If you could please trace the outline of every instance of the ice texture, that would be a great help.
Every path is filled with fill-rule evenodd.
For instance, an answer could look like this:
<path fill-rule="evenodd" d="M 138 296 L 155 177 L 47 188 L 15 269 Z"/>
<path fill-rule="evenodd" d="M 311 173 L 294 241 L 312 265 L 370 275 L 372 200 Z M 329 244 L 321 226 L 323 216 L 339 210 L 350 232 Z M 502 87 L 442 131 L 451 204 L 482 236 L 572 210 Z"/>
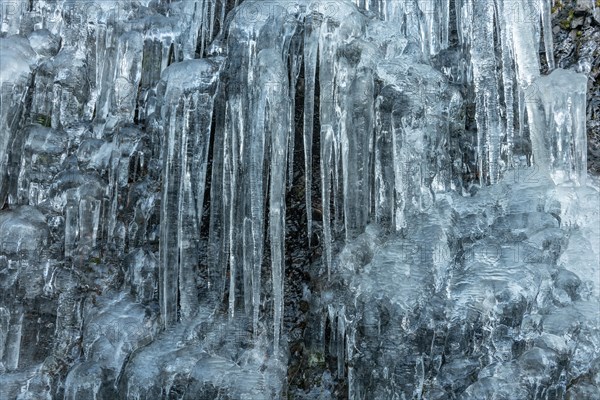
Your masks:
<path fill-rule="evenodd" d="M 582 370 L 589 370 L 598 356 L 598 337 L 600 321 L 596 312 L 598 301 L 598 246 L 583 238 L 596 235 L 598 212 L 600 204 L 598 188 L 559 186 L 555 188 L 545 180 L 515 183 L 513 175 L 467 199 L 454 195 L 439 202 L 426 213 L 414 215 L 407 236 L 387 235 L 377 226 L 369 226 L 364 234 L 347 244 L 338 256 L 340 282 L 333 284 L 334 298 L 324 296 L 322 302 L 332 330 L 329 336 L 336 355 L 345 359 L 344 365 L 353 365 L 352 374 L 348 371 L 349 398 L 389 398 L 395 396 L 418 398 L 428 392 L 428 398 L 482 398 L 501 395 L 510 398 L 561 398 L 583 393 L 597 393 L 597 384 L 576 384 L 570 388 L 564 385 Z M 573 208 L 587 215 L 588 221 L 571 224 L 568 216 Z M 575 355 L 580 345 L 591 358 L 584 360 Z M 586 259 L 566 261 L 575 250 Z M 573 364 L 561 364 L 562 357 L 572 357 Z M 332 315 L 331 306 L 339 311 Z"/>
<path fill-rule="evenodd" d="M 425 399 L 594 399 L 600 391 L 600 183 L 586 172 L 585 75 L 556 68 L 551 49 L 550 0 L 243 0 L 15 1 L 0 4 L 0 399 L 270 399 L 274 398 Z M 539 55 L 542 45 L 550 73 L 542 76 Z"/>

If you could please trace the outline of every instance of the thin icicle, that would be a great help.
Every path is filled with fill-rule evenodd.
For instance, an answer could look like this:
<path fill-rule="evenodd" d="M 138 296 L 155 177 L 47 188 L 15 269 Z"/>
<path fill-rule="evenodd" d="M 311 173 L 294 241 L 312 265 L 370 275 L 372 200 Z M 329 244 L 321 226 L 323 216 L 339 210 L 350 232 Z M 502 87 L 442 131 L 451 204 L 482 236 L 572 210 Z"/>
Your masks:
<path fill-rule="evenodd" d="M 356 344 L 356 329 L 353 325 L 349 325 L 351 326 L 347 327 L 348 333 L 346 336 L 346 358 L 348 367 L 347 368 L 347 375 L 348 397 L 349 400 L 356 400 L 355 391 L 355 383 L 353 362 L 354 352 Z"/>
<path fill-rule="evenodd" d="M 249 178 L 250 204 L 251 232 L 253 276 L 252 284 L 253 296 L 253 322 L 257 329 L 260 304 L 261 273 L 263 253 L 264 229 L 264 214 L 265 200 L 263 184 L 264 180 L 265 142 L 268 138 L 265 132 L 267 125 L 265 119 L 265 115 L 267 107 L 267 99 L 263 88 L 259 88 L 258 101 L 254 106 L 256 110 L 255 117 L 250 131 L 252 135 L 248 143 L 249 159 Z"/>
<path fill-rule="evenodd" d="M 250 218 L 244 218 L 242 232 L 242 247 L 243 245 L 242 254 L 243 260 L 242 264 L 243 270 L 243 286 L 244 310 L 247 315 L 253 315 L 253 290 L 252 286 L 253 268 L 253 260 L 252 256 L 253 244 L 251 239 L 252 237 L 252 224 Z"/>
<path fill-rule="evenodd" d="M 238 180 L 239 172 L 239 145 L 240 147 L 239 138 L 241 136 L 243 120 L 242 111 L 241 107 L 232 111 L 233 120 L 231 125 L 232 131 L 229 138 L 230 142 L 229 153 L 226 157 L 226 168 L 229 178 L 228 182 L 229 186 L 229 208 L 228 212 L 229 216 L 228 221 L 228 234 L 229 256 L 229 316 L 232 320 L 235 315 L 236 283 L 237 274 L 239 245 L 238 241 L 237 220 L 238 210 L 240 206 L 238 198 L 239 194 Z"/>
<path fill-rule="evenodd" d="M 329 335 L 328 352 L 331 354 L 336 354 L 337 338 L 337 325 L 336 320 L 337 318 L 335 306 L 332 304 L 327 304 L 327 315 L 329 323 L 330 330 Z"/>
<path fill-rule="evenodd" d="M 289 87 L 291 107 L 290 107 L 288 119 L 293 125 L 295 130 L 296 99 L 296 86 L 297 86 L 303 62 L 303 55 L 301 51 L 303 45 L 303 41 L 297 34 L 292 39 L 289 51 L 289 60 L 288 65 L 290 69 L 290 73 L 291 81 Z M 287 165 L 288 173 L 288 189 L 290 189 L 294 183 L 294 172 L 295 150 L 295 131 L 287 137 L 288 145 L 288 161 Z"/>
<path fill-rule="evenodd" d="M 315 93 L 318 45 L 319 41 L 320 27 L 322 21 L 320 15 L 312 14 L 307 17 L 305 25 L 304 44 L 304 77 L 305 81 L 303 135 L 305 162 L 305 196 L 307 219 L 307 234 L 309 247 L 311 246 L 312 230 L 312 155 Z"/>
<path fill-rule="evenodd" d="M 332 184 L 331 173 L 333 157 L 332 155 L 333 149 L 333 128 L 329 125 L 321 126 L 321 136 L 320 140 L 321 144 L 320 164 L 321 176 L 321 192 L 323 212 L 323 228 L 325 256 L 324 262 L 329 278 L 331 274 L 332 254 L 332 241 L 331 214 L 330 210 L 331 206 L 331 188 Z"/>
<path fill-rule="evenodd" d="M 216 20 L 216 1 L 210 1 L 208 7 L 209 7 L 208 12 L 209 17 L 208 18 L 209 20 L 207 21 L 209 25 L 208 30 L 208 42 L 206 43 L 211 43 L 213 40 L 215 31 L 214 28 Z"/>
<path fill-rule="evenodd" d="M 345 367 L 344 369 L 346 358 L 345 360 L 345 347 L 346 325 L 345 306 L 344 304 L 338 306 L 337 311 L 337 352 L 336 356 L 337 358 L 338 364 L 337 368 L 338 378 L 342 379 L 345 374 Z"/>
<path fill-rule="evenodd" d="M 289 96 L 286 67 L 276 52 L 263 50 L 259 55 L 259 63 L 261 70 L 267 73 L 268 81 L 281 83 L 267 88 L 267 104 L 266 114 L 262 114 L 259 108 L 259 121 L 262 115 L 266 116 L 265 134 L 270 131 L 271 146 L 270 162 L 271 166 L 269 201 L 269 224 L 271 251 L 271 262 L 274 309 L 274 351 L 277 355 L 279 348 L 279 343 L 283 318 L 283 290 L 285 223 L 286 164 L 287 158 L 287 141 L 291 134 L 291 128 L 289 119 L 291 102 Z"/>
<path fill-rule="evenodd" d="M 205 45 L 207 42 L 207 29 L 206 24 L 208 12 L 208 1 L 206 0 L 202 0 L 202 3 L 200 12 L 202 17 L 201 20 L 205 22 L 201 25 L 200 30 L 201 55 L 203 55 L 205 51 Z"/>
<path fill-rule="evenodd" d="M 554 46 L 553 39 L 552 25 L 551 12 L 551 0 L 539 0 L 540 4 L 541 18 L 543 30 L 543 36 L 545 51 L 545 55 L 548 66 L 550 72 L 556 68 L 553 50 Z"/>

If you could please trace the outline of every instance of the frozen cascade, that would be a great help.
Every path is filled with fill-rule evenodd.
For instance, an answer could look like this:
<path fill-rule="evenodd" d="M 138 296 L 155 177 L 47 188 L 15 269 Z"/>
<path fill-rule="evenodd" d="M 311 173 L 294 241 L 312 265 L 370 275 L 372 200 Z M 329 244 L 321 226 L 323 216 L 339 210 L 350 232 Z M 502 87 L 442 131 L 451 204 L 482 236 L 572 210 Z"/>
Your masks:
<path fill-rule="evenodd" d="M 335 398 L 368 399 L 595 398 L 600 388 L 600 250 L 599 181 L 586 172 L 585 75 L 554 68 L 549 0 L 242 0 L 17 1 L 1 4 L 0 21 L 0 315 L 0 399 L 190 399 Z M 540 46 L 551 73 L 541 76 Z"/>

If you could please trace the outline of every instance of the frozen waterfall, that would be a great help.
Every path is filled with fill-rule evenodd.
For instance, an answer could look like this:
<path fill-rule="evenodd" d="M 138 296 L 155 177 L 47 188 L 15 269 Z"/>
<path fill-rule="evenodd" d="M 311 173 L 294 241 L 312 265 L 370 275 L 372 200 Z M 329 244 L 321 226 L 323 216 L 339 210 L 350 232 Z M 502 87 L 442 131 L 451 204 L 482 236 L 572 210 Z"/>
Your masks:
<path fill-rule="evenodd" d="M 550 0 L 18 0 L 0 2 L 0 356 L 0 399 L 524 399 L 591 399 L 600 396 L 600 181 L 587 173 L 586 100 L 587 76 L 554 65 Z"/>

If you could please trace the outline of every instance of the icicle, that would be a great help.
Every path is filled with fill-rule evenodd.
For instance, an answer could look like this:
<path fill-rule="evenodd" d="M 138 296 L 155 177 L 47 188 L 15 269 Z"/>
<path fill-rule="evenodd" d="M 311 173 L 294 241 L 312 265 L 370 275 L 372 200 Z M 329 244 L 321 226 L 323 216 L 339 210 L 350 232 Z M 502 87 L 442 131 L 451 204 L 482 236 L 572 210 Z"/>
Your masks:
<path fill-rule="evenodd" d="M 65 211 L 65 242 L 64 246 L 65 252 L 65 257 L 72 257 L 76 248 L 77 238 L 79 234 L 77 221 L 78 217 L 78 211 L 77 206 L 71 202 L 66 204 Z"/>
<path fill-rule="evenodd" d="M 525 149 L 522 148 L 523 146 L 525 136 L 525 119 L 526 115 L 525 98 L 524 94 L 520 87 L 517 87 L 518 112 L 518 123 L 519 129 L 518 133 L 519 145 L 519 149 L 512 149 L 517 150 L 522 153 Z M 528 153 L 528 158 L 530 155 Z"/>
<path fill-rule="evenodd" d="M 323 228 L 325 256 L 324 262 L 329 278 L 331 273 L 332 257 L 332 241 L 331 218 L 330 206 L 331 204 L 331 185 L 332 187 L 331 176 L 332 165 L 333 131 L 331 125 L 321 126 L 321 136 L 320 140 L 321 146 L 320 162 L 321 178 L 321 192 L 323 212 Z"/>
<path fill-rule="evenodd" d="M 191 60 L 174 64 L 164 73 L 162 86 L 165 91 L 162 95 L 165 106 L 162 110 L 163 127 L 166 138 L 163 148 L 163 198 L 161 204 L 160 287 L 161 313 L 165 327 L 170 326 L 180 318 L 187 319 L 191 318 L 197 309 L 198 298 L 195 288 L 195 269 L 199 261 L 198 246 L 198 233 L 201 226 L 213 107 L 213 102 L 218 74 L 218 65 L 204 60 Z"/>
<path fill-rule="evenodd" d="M 397 232 L 406 226 L 405 214 L 405 210 L 409 193 L 407 167 L 410 167 L 409 158 L 406 154 L 406 150 L 403 149 L 404 137 L 403 133 L 410 128 L 405 123 L 402 118 L 399 122 L 392 116 L 392 145 L 394 180 L 394 189 L 395 193 L 394 204 L 394 227 Z"/>
<path fill-rule="evenodd" d="M 305 86 L 304 101 L 303 136 L 305 163 L 305 196 L 307 219 L 307 234 L 309 247 L 311 246 L 312 232 L 312 162 L 313 129 L 314 121 L 314 113 L 315 83 L 317 64 L 317 58 L 320 30 L 322 20 L 319 14 L 313 13 L 306 18 L 304 36 L 304 68 Z"/>
<path fill-rule="evenodd" d="M 252 283 L 253 297 L 253 319 L 256 330 L 257 328 L 260 304 L 260 292 L 261 284 L 260 280 L 262 264 L 264 240 L 263 236 L 264 228 L 265 202 L 264 189 L 263 185 L 264 179 L 265 147 L 266 141 L 268 140 L 265 121 L 265 115 L 267 107 L 267 97 L 265 93 L 261 93 L 255 106 L 257 111 L 253 123 L 251 131 L 252 136 L 249 139 L 249 173 L 250 209 L 252 224 L 251 235 L 251 240 L 253 252 L 252 256 L 253 274 L 254 278 Z M 282 175 L 282 169 L 277 172 Z"/>
<path fill-rule="evenodd" d="M 355 128 L 352 123 L 351 119 L 354 106 L 353 100 L 350 94 L 352 82 L 355 78 L 355 74 L 351 65 L 348 65 L 346 58 L 342 56 L 337 60 L 336 77 L 335 75 L 336 82 L 340 82 L 338 90 L 336 94 L 339 98 L 339 103 L 335 110 L 339 115 L 339 142 L 335 153 L 339 158 L 341 162 L 341 171 L 335 173 L 334 205 L 336 212 L 335 219 L 337 224 L 343 217 L 344 228 L 346 235 L 346 240 L 349 240 L 354 232 L 355 223 L 354 218 L 355 207 L 361 207 L 356 202 L 356 198 L 355 193 L 360 190 L 360 185 L 350 187 L 351 182 L 358 182 L 358 177 L 356 173 L 357 166 L 354 158 L 358 149 L 354 147 L 355 135 Z M 337 193 L 339 192 L 339 184 L 337 178 L 341 175 L 342 179 L 342 199 L 343 203 L 339 210 Z M 338 225 L 336 225 L 336 231 L 338 231 Z M 336 161 L 336 166 L 340 164 Z M 343 209 L 343 215 L 340 214 Z"/>
<path fill-rule="evenodd" d="M 354 238 L 363 232 L 367 224 L 370 207 L 371 170 L 369 166 L 372 152 L 372 137 L 374 118 L 373 100 L 374 94 L 372 70 L 366 68 L 360 68 L 355 79 L 348 80 L 347 87 L 348 92 L 343 94 L 346 99 L 344 112 L 349 124 L 347 129 L 340 129 L 342 146 L 346 146 L 342 151 L 344 186 L 343 198 L 344 204 L 344 218 L 346 235 L 347 239 Z M 340 82 L 345 78 L 340 77 Z"/>
<path fill-rule="evenodd" d="M 536 24 L 532 23 L 522 23 L 513 19 L 508 21 L 510 30 L 512 31 L 514 56 L 519 87 L 523 93 L 525 100 L 525 107 L 527 111 L 532 151 L 535 162 L 542 172 L 547 169 L 549 162 L 549 157 L 548 150 L 544 143 L 544 128 L 542 125 L 542 118 L 535 100 L 537 89 L 533 83 L 540 73 L 540 65 L 538 55 L 539 31 Z M 525 1 L 525 3 L 513 3 L 515 15 L 525 15 L 530 16 L 535 14 L 534 4 Z"/>
<path fill-rule="evenodd" d="M 229 143 L 226 139 L 229 129 L 227 125 L 229 109 L 227 102 L 223 98 L 224 89 L 218 92 L 215 109 L 225 110 L 215 115 L 215 130 L 224 134 L 214 136 L 210 198 L 209 223 L 209 230 L 207 248 L 208 285 L 210 298 L 217 304 L 222 304 L 225 293 L 226 263 L 225 257 L 227 246 L 225 242 L 225 218 L 227 207 L 227 200 L 228 190 L 224 166 Z"/>
<path fill-rule="evenodd" d="M 161 228 L 161 252 L 160 256 L 161 260 L 160 279 L 159 288 L 160 286 L 161 314 L 165 328 L 174 324 L 177 320 L 177 306 L 178 302 L 177 293 L 177 264 L 173 265 L 174 260 L 180 261 L 177 253 L 178 247 L 178 231 L 173 232 L 172 222 L 170 230 L 165 224 Z M 161 205 L 161 220 L 169 221 L 169 210 L 168 206 L 170 198 L 169 193 L 175 190 L 174 183 L 170 183 L 180 172 L 174 164 L 175 154 L 175 135 L 177 130 L 175 116 L 173 116 L 168 121 L 169 126 L 166 130 L 169 135 L 167 139 L 167 148 L 164 153 L 163 164 L 163 195 Z M 170 112 L 175 114 L 175 110 L 171 108 Z M 177 241 L 173 244 L 173 238 Z M 174 106 L 168 105 L 170 108 Z M 175 222 L 177 225 L 177 218 Z M 175 172 L 169 173 L 174 170 Z"/>
<path fill-rule="evenodd" d="M 11 321 L 13 323 L 9 323 L 9 329 L 6 336 L 6 353 L 4 356 L 4 362 L 7 370 L 10 371 L 18 370 L 21 351 L 23 330 L 24 315 L 25 313 L 22 306 L 18 306 L 18 308 L 12 312 Z"/>
<path fill-rule="evenodd" d="M 250 218 L 244 218 L 242 231 L 243 243 L 243 283 L 244 305 L 244 309 L 247 315 L 254 315 L 253 300 L 253 290 L 252 286 L 253 270 L 253 259 L 251 253 L 253 249 L 252 236 L 252 222 Z"/>
<path fill-rule="evenodd" d="M 506 18 L 508 17 L 504 9 L 504 3 L 500 0 L 497 4 L 497 15 L 499 22 L 500 39 L 501 43 L 502 71 L 503 87 L 506 121 L 506 155 L 509 166 L 513 164 L 514 142 L 514 79 L 515 73 L 513 64 L 512 41 L 512 32 L 508 29 L 508 25 Z"/>
<path fill-rule="evenodd" d="M 79 205 L 79 231 L 80 239 L 79 246 L 85 246 L 89 249 L 93 249 L 96 245 L 100 213 L 100 201 L 92 198 L 87 198 L 85 199 L 81 199 Z"/>
<path fill-rule="evenodd" d="M 289 119 L 290 113 L 289 85 L 286 68 L 281 56 L 272 50 L 262 50 L 258 56 L 258 65 L 260 69 L 259 79 L 263 82 L 275 82 L 279 84 L 267 86 L 265 97 L 264 109 L 258 108 L 258 121 L 265 121 L 259 123 L 255 134 L 262 137 L 270 138 L 270 164 L 269 223 L 274 311 L 274 351 L 277 355 L 279 348 L 279 341 L 283 319 L 283 289 L 285 222 L 285 209 L 287 146 L 287 141 L 291 134 L 291 128 Z"/>
<path fill-rule="evenodd" d="M 337 320 L 336 322 L 337 316 L 335 306 L 332 304 L 327 304 L 327 319 L 328 317 L 330 331 L 329 332 L 329 337 L 328 350 L 329 354 L 337 354 L 336 350 L 337 340 Z"/>
<path fill-rule="evenodd" d="M 201 3 L 202 4 L 199 11 L 201 16 L 201 21 L 204 21 L 199 28 L 200 32 L 199 37 L 201 48 L 201 55 L 203 55 L 205 51 L 205 46 L 207 42 L 207 29 L 206 25 L 208 13 L 208 1 L 202 0 Z"/>
<path fill-rule="evenodd" d="M 423 26 L 421 29 L 421 38 L 423 45 L 423 52 L 427 55 L 436 55 L 439 51 L 448 48 L 449 22 L 449 18 L 450 0 L 419 0 L 419 7 L 423 16 Z"/>
<path fill-rule="evenodd" d="M 436 54 L 441 50 L 447 49 L 449 44 L 450 20 L 450 0 L 441 0 L 440 5 L 440 19 L 438 23 L 441 31 L 439 34 L 439 50 L 436 51 Z"/>
<path fill-rule="evenodd" d="M 137 100 L 138 89 L 141 77 L 142 69 L 143 40 L 142 35 L 137 32 L 128 32 L 119 39 L 117 54 L 117 61 L 115 67 L 115 72 L 116 78 L 113 88 L 115 95 L 113 109 L 116 114 L 123 120 L 127 122 L 133 122 Z"/>
<path fill-rule="evenodd" d="M 348 333 L 346 336 L 346 356 L 348 368 L 347 369 L 347 375 L 348 397 L 349 400 L 353 400 L 357 398 L 355 395 L 355 383 L 353 363 L 354 353 L 355 348 L 356 344 L 356 329 L 352 323 L 348 328 Z"/>
<path fill-rule="evenodd" d="M 343 167 L 342 147 L 344 134 L 342 130 L 344 125 L 343 118 L 345 113 L 341 111 L 342 107 L 342 103 L 346 100 L 344 96 L 340 96 L 334 95 L 336 105 L 334 106 L 336 118 L 335 119 L 336 123 L 332 138 L 332 163 L 333 167 L 332 176 L 332 191 L 331 196 L 333 211 L 333 222 L 332 232 L 342 232 L 344 225 L 344 207 L 345 203 L 344 196 L 343 175 L 345 171 Z M 335 87 L 334 93 L 339 93 L 339 87 Z M 337 79 L 333 80 L 337 83 Z"/>
<path fill-rule="evenodd" d="M 288 119 L 295 126 L 296 98 L 296 86 L 301 68 L 300 63 L 302 62 L 302 58 L 298 54 L 300 46 L 295 39 L 293 42 L 293 47 L 290 52 L 289 58 L 291 59 L 289 63 L 291 82 L 290 80 L 289 91 L 290 93 L 289 98 L 291 103 L 290 112 Z M 287 166 L 286 166 L 288 174 L 286 181 L 289 189 L 293 186 L 294 178 L 294 163 L 295 141 L 295 131 L 294 134 L 288 136 L 287 139 Z"/>
<path fill-rule="evenodd" d="M 342 379 L 345 374 L 345 365 L 346 357 L 345 351 L 346 329 L 346 324 L 345 305 L 341 304 L 337 310 L 337 355 L 336 353 L 338 367 L 337 368 L 338 378 Z"/>
<path fill-rule="evenodd" d="M 221 12 L 219 22 L 220 20 L 219 29 L 219 36 L 223 34 L 225 24 L 226 12 L 227 1 L 223 0 L 222 0 L 221 5 Z M 235 5 L 236 8 L 238 6 L 237 1 L 239 0 L 236 0 Z"/>
<path fill-rule="evenodd" d="M 321 193 L 323 224 L 323 247 L 325 251 L 324 263 L 329 277 L 331 272 L 332 256 L 332 235 L 331 218 L 332 188 L 335 192 L 335 181 L 331 178 L 337 176 L 337 167 L 334 156 L 336 122 L 334 85 L 335 67 L 332 61 L 336 59 L 335 36 L 324 27 L 321 31 L 319 42 L 319 49 L 320 113 L 321 130 L 320 135 L 320 159 Z"/>
<path fill-rule="evenodd" d="M 183 40 L 183 44 L 182 48 L 183 52 L 183 59 L 194 59 L 198 42 L 200 40 L 201 51 L 199 55 L 203 56 L 206 44 L 204 34 L 199 35 L 199 32 L 205 33 L 203 29 L 206 22 L 206 16 L 205 9 L 207 1 L 205 0 L 196 0 L 194 1 L 186 1 L 182 2 L 184 22 L 187 28 L 182 35 Z"/>
<path fill-rule="evenodd" d="M 217 6 L 216 1 L 209 1 L 205 0 L 209 5 L 209 9 L 208 14 L 209 12 L 210 17 L 209 21 L 207 21 L 209 25 L 208 32 L 208 42 L 206 43 L 211 43 L 213 40 L 215 32 L 214 26 L 215 26 L 217 11 L 216 13 L 216 8 Z"/>
<path fill-rule="evenodd" d="M 543 29 L 543 35 L 545 51 L 546 60 L 548 65 L 549 70 L 552 71 L 556 68 L 553 50 L 554 46 L 553 39 L 552 25 L 551 12 L 551 0 L 539 0 L 540 4 L 541 18 Z"/>
<path fill-rule="evenodd" d="M 494 9 L 493 4 L 475 1 L 473 17 L 479 21 L 473 23 L 473 40 L 471 50 L 471 57 L 473 65 L 476 102 L 476 117 L 478 136 L 477 153 L 480 184 L 483 184 L 484 177 L 489 177 L 491 183 L 495 183 L 499 176 L 500 146 L 501 134 L 500 119 L 498 109 L 498 80 L 496 74 L 496 69 L 494 45 Z"/>
<path fill-rule="evenodd" d="M 394 199 L 393 182 L 395 177 L 393 168 L 394 164 L 393 159 L 394 156 L 392 132 L 392 115 L 393 99 L 388 98 L 388 93 L 395 93 L 391 87 L 386 87 L 376 101 L 376 123 L 374 151 L 375 155 L 374 195 L 375 209 L 375 218 L 377 223 L 389 228 L 394 221 Z"/>
<path fill-rule="evenodd" d="M 242 107 L 230 109 L 231 126 L 229 126 L 231 130 L 226 138 L 226 145 L 227 149 L 225 154 L 224 183 L 225 187 L 224 199 L 227 203 L 224 211 L 227 216 L 225 224 L 226 229 L 229 260 L 229 316 L 231 320 L 235 315 L 236 281 L 236 276 L 238 264 L 238 256 L 239 251 L 237 229 L 237 216 L 240 212 L 241 204 L 238 193 L 240 190 L 238 186 L 240 157 L 240 146 L 239 139 L 242 134 L 243 125 Z"/>

